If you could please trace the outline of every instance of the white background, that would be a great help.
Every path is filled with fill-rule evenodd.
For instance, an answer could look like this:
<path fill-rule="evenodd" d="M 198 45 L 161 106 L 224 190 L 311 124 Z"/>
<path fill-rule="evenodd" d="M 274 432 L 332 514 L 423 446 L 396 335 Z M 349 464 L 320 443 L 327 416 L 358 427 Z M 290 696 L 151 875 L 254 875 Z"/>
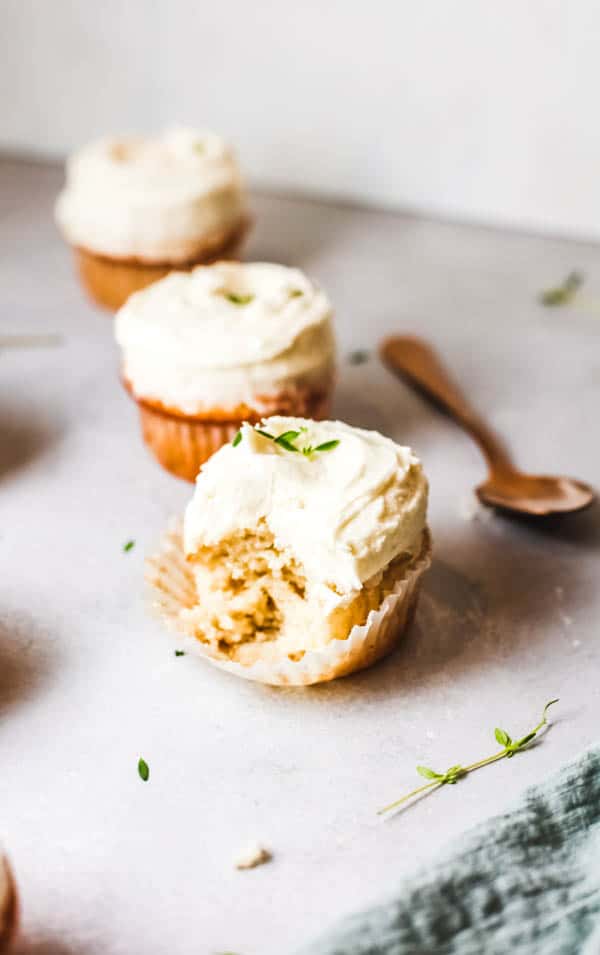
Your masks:
<path fill-rule="evenodd" d="M 477 0 L 329 0 L 155 0 L 2 0 L 0 7 L 0 148 L 58 155 L 92 137 L 115 130 L 152 130 L 175 121 L 216 128 L 236 143 L 249 178 L 256 184 L 350 198 L 456 217 L 580 235 L 600 235 L 600 141 L 598 117 L 600 6 L 592 0 L 506 0 L 494 3 Z"/>

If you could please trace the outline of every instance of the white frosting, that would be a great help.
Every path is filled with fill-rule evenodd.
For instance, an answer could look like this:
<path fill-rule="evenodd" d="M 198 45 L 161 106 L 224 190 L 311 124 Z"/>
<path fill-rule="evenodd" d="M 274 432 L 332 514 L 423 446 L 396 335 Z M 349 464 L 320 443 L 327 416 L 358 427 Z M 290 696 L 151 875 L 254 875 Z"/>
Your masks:
<path fill-rule="evenodd" d="M 123 353 L 123 374 L 137 397 L 153 400 L 191 415 L 212 408 L 226 409 L 245 404 L 261 412 L 270 399 L 287 390 L 329 384 L 333 369 L 334 342 L 331 324 L 332 307 L 326 295 L 299 270 L 269 263 L 219 263 L 185 272 L 175 272 L 132 296 L 116 315 L 115 334 Z"/>
<path fill-rule="evenodd" d="M 245 211 L 245 198 L 237 164 L 232 152 L 223 140 L 214 133 L 175 128 L 152 140 L 131 138 L 100 140 L 85 147 L 68 159 L 66 186 L 58 198 L 55 211 L 57 222 L 69 243 L 108 256 L 177 263 L 193 257 L 201 245 L 229 235 L 242 223 Z"/>
<path fill-rule="evenodd" d="M 359 430 L 339 421 L 316 422 L 295 418 L 271 417 L 260 427 L 275 435 L 306 428 L 295 441 L 298 448 L 338 440 L 339 444 L 332 450 L 323 450 L 308 457 L 282 448 L 247 424 L 242 425 L 240 442 L 222 447 L 202 468 L 198 476 L 194 495 L 186 511 L 184 525 L 184 548 L 190 556 L 200 547 L 215 545 L 237 531 L 254 529 L 263 518 L 280 548 L 288 548 L 303 565 L 310 586 L 329 591 L 329 606 L 339 600 L 339 595 L 357 591 L 402 552 L 414 553 L 420 548 L 426 517 L 428 486 L 420 463 L 412 451 L 373 431 Z"/>

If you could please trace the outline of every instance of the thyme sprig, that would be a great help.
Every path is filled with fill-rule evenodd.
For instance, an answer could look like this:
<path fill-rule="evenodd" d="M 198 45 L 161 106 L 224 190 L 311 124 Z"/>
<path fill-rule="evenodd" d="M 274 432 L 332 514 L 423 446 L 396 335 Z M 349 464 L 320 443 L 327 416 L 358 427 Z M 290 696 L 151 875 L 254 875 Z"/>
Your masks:
<path fill-rule="evenodd" d="M 429 781 L 424 785 L 418 787 L 399 799 L 377 811 L 379 815 L 387 813 L 397 809 L 419 795 L 435 788 L 448 784 L 454 785 L 462 777 L 478 769 L 505 758 L 510 758 L 528 746 L 544 726 L 548 725 L 547 712 L 550 706 L 558 702 L 558 699 L 554 699 L 545 704 L 540 721 L 534 729 L 521 738 L 513 740 L 505 730 L 497 727 L 494 732 L 496 741 L 503 747 L 499 752 L 466 766 L 454 765 L 444 772 L 440 773 L 425 766 L 417 766 L 417 773 Z"/>
<path fill-rule="evenodd" d="M 315 446 L 309 444 L 302 447 L 296 447 L 294 443 L 307 429 L 305 427 L 298 430 L 288 430 L 276 436 L 260 428 L 255 428 L 258 433 L 272 441 L 280 447 L 292 453 L 299 453 L 307 457 L 312 457 L 315 453 L 328 451 L 332 450 L 339 445 L 340 439 L 334 439 L 327 441 Z M 235 437 L 234 444 L 239 442 Z"/>

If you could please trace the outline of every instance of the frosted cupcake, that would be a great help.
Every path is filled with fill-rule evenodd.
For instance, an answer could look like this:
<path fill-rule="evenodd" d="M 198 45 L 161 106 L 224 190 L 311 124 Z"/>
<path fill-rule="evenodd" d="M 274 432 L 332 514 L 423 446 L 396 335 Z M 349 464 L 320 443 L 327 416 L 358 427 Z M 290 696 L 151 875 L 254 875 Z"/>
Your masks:
<path fill-rule="evenodd" d="M 318 418 L 327 416 L 335 366 L 331 305 L 325 293 L 298 270 L 267 263 L 242 264 L 221 262 L 186 273 L 175 273 L 131 297 L 116 317 L 115 334 L 122 351 L 122 375 L 124 384 L 139 405 L 144 439 L 163 466 L 183 479 L 194 480 L 202 463 L 237 433 L 243 421 L 257 422 L 266 415 L 279 413 Z"/>
<path fill-rule="evenodd" d="M 129 138 L 102 139 L 87 146 L 68 159 L 66 184 L 56 203 L 56 220 L 66 240 L 73 246 L 83 284 L 94 300 L 111 309 L 119 308 L 132 293 L 159 279 L 175 268 L 182 269 L 235 255 L 249 224 L 245 195 L 238 167 L 232 151 L 222 139 L 213 133 L 176 128 L 155 139 Z"/>
<path fill-rule="evenodd" d="M 148 562 L 148 579 L 155 588 L 158 609 L 172 629 L 186 635 L 188 648 L 238 676 L 271 684 L 308 684 L 327 681 L 370 665 L 394 648 L 412 615 L 416 603 L 421 575 L 430 562 L 430 545 L 426 522 L 428 487 L 421 464 L 410 450 L 375 432 L 357 429 L 336 421 L 316 422 L 300 418 L 272 417 L 255 427 L 245 424 L 232 443 L 222 448 L 201 470 L 181 531 L 173 530 L 166 538 L 162 552 Z"/>
<path fill-rule="evenodd" d="M 14 934 L 17 917 L 17 902 L 14 884 L 8 864 L 0 851 L 0 953 L 7 952 L 9 945 Z"/>

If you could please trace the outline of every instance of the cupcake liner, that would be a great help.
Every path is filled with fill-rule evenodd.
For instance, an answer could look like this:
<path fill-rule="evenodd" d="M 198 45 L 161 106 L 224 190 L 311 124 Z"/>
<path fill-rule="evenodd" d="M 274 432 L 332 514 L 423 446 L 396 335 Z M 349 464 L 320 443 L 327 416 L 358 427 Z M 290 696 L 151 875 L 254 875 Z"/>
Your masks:
<path fill-rule="evenodd" d="M 195 480 L 202 464 L 223 445 L 231 441 L 239 429 L 242 421 L 211 422 L 170 416 L 145 404 L 138 403 L 143 437 L 145 442 L 165 469 L 177 476 L 191 482 Z"/>
<path fill-rule="evenodd" d="M 0 853 L 0 953 L 8 952 L 9 947 L 16 931 L 18 916 L 18 907 L 16 890 L 11 871 L 6 861 Z"/>
<path fill-rule="evenodd" d="M 333 640 L 321 648 L 307 650 L 300 660 L 292 660 L 286 655 L 275 661 L 258 661 L 248 666 L 221 658 L 196 638 L 186 633 L 181 611 L 196 606 L 197 596 L 194 577 L 184 555 L 181 522 L 173 522 L 167 531 L 157 554 L 146 561 L 146 579 L 152 590 L 152 607 L 169 629 L 178 633 L 179 643 L 189 652 L 205 658 L 214 666 L 245 679 L 278 686 L 299 686 L 325 682 L 370 666 L 392 650 L 411 621 L 417 602 L 421 576 L 431 563 L 431 541 L 428 529 L 423 532 L 421 552 L 377 609 L 370 612 L 365 624 L 354 626 L 345 640 Z"/>
<path fill-rule="evenodd" d="M 213 412 L 216 418 L 186 416 L 135 396 L 128 382 L 124 381 L 124 386 L 138 404 L 144 441 L 164 468 L 176 476 L 191 482 L 195 481 L 201 466 L 222 446 L 232 440 L 244 422 L 255 424 L 270 414 L 296 414 L 318 420 L 327 417 L 330 404 L 330 393 L 321 391 L 299 396 L 294 400 L 293 396 L 287 400 L 288 408 L 282 397 L 273 397 L 273 409 L 268 412 L 250 411 L 246 409 L 244 414 L 227 419 L 226 412 Z"/>
<path fill-rule="evenodd" d="M 247 220 L 223 241 L 211 245 L 188 261 L 180 263 L 172 262 L 153 263 L 135 259 L 120 259 L 97 254 L 83 247 L 74 247 L 75 260 L 82 284 L 94 302 L 112 311 L 118 310 L 133 293 L 142 289 L 164 277 L 174 270 L 188 271 L 198 265 L 209 264 L 222 259 L 234 259 L 238 256 L 241 246 L 250 226 L 250 220 Z"/>

